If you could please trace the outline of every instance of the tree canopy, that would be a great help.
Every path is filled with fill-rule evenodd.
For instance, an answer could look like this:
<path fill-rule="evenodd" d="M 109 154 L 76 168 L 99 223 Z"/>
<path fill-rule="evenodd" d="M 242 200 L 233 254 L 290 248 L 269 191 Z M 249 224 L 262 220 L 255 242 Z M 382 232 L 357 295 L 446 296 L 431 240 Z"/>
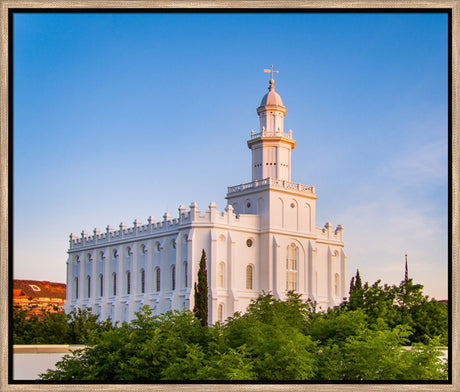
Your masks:
<path fill-rule="evenodd" d="M 86 344 L 90 334 L 97 333 L 114 328 L 110 319 L 103 321 L 98 320 L 98 315 L 91 314 L 91 309 L 85 310 L 78 309 L 66 314 L 62 312 L 57 313 L 46 311 L 39 315 L 28 315 L 26 310 L 17 307 L 13 309 L 13 340 L 14 344 Z"/>
<path fill-rule="evenodd" d="M 415 343 L 409 350 L 410 338 L 415 332 L 412 325 L 397 322 L 402 320 L 389 311 L 389 301 L 383 297 L 382 291 L 394 292 L 394 287 L 380 286 L 378 282 L 371 286 L 363 285 L 363 308 L 351 309 L 350 300 L 326 312 L 317 312 L 315 302 L 302 300 L 299 294 L 289 292 L 285 301 L 277 299 L 270 293 L 263 293 L 252 302 L 244 314 L 236 313 L 224 322 L 203 326 L 196 314 L 189 311 L 176 311 L 154 316 L 148 307 L 144 307 L 130 324 L 124 323 L 119 327 L 90 333 L 87 342 L 88 347 L 67 356 L 57 364 L 57 370 L 49 371 L 41 376 L 43 380 L 151 381 L 160 380 L 258 380 L 264 381 L 285 380 L 331 380 L 335 381 L 386 380 L 435 380 L 447 378 L 447 365 L 439 356 L 440 337 L 426 334 L 423 343 Z M 410 292 L 408 309 L 416 309 L 423 298 L 409 283 L 402 287 Z M 371 303 L 380 310 L 370 313 Z M 396 299 L 392 305 L 401 308 Z"/>
<path fill-rule="evenodd" d="M 145 381 L 166 380 L 256 380 L 265 381 L 288 380 L 346 381 L 375 380 L 447 380 L 447 362 L 440 357 L 440 347 L 448 343 L 448 304 L 423 296 L 423 287 L 407 277 L 398 285 L 382 285 L 380 281 L 371 284 L 362 282 L 358 271 L 351 281 L 349 297 L 339 305 L 324 312 L 317 312 L 315 301 L 302 301 L 301 295 L 290 291 L 282 301 L 270 293 L 261 293 L 257 299 L 252 301 L 245 313 L 236 313 L 224 322 L 208 325 L 206 256 L 203 251 L 195 291 L 195 311 L 172 311 L 156 316 L 151 309 L 144 306 L 132 322 L 112 325 L 111 319 L 101 321 L 88 310 L 77 310 L 69 314 L 45 312 L 40 318 L 35 316 L 28 317 L 25 310 L 15 309 L 13 313 L 13 340 L 15 344 L 84 344 L 86 348 L 65 356 L 56 366 L 56 370 L 49 370 L 40 377 L 45 380 Z"/>
<path fill-rule="evenodd" d="M 349 296 L 338 308 L 343 311 L 361 309 L 366 316 L 370 325 L 374 324 L 381 317 L 391 329 L 399 325 L 409 326 L 411 333 L 408 338 L 410 343 L 427 343 L 431 338 L 438 337 L 442 345 L 448 345 L 448 304 L 423 295 L 423 285 L 413 283 L 413 279 L 403 279 L 399 286 L 386 284 L 382 285 L 380 279 L 370 286 L 367 282 L 363 285 L 351 284 Z M 360 276 L 357 270 L 357 277 L 352 279 L 356 282 Z"/>

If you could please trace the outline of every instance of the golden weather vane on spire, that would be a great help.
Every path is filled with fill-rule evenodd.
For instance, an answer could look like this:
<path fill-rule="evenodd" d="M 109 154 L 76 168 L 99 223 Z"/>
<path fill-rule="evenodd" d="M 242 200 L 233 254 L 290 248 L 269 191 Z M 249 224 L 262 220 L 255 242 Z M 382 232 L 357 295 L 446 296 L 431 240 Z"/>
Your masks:
<path fill-rule="evenodd" d="M 273 65 L 271 65 L 271 69 L 264 69 L 265 74 L 266 73 L 270 73 L 271 75 L 271 80 L 273 80 L 273 73 L 279 73 L 279 71 L 274 71 L 273 69 Z"/>

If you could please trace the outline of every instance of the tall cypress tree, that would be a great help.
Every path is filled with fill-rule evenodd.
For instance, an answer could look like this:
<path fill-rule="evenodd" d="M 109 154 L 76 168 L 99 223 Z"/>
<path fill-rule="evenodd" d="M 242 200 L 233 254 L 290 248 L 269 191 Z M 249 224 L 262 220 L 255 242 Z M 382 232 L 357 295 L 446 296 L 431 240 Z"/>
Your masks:
<path fill-rule="evenodd" d="M 355 310 L 363 306 L 364 300 L 363 296 L 364 290 L 363 291 L 362 281 L 360 276 L 359 269 L 356 270 L 356 276 L 352 278 L 350 285 L 349 298 L 349 305 L 351 310 Z"/>
<path fill-rule="evenodd" d="M 355 290 L 359 290 L 362 289 L 362 283 L 359 271 L 359 269 L 357 269 L 356 277 L 355 282 Z"/>
<path fill-rule="evenodd" d="M 355 290 L 355 277 L 352 277 L 350 284 L 349 294 L 351 295 L 351 292 L 352 294 Z"/>
<path fill-rule="evenodd" d="M 194 300 L 195 302 L 193 310 L 196 316 L 200 321 L 202 326 L 207 326 L 208 312 L 208 286 L 207 281 L 206 258 L 206 254 L 203 248 L 200 262 L 198 274 L 198 282 L 195 282 L 194 289 Z"/>

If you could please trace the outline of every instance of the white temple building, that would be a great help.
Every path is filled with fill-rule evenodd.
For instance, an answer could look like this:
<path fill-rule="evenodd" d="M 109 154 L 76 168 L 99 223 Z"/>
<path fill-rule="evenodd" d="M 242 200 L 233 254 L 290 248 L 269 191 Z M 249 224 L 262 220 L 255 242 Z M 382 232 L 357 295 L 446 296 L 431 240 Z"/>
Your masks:
<path fill-rule="evenodd" d="M 90 308 L 104 319 L 110 316 L 115 321 L 130 321 L 142 305 L 148 305 L 158 314 L 173 309 L 194 309 L 194 284 L 197 278 L 202 249 L 206 251 L 209 294 L 209 323 L 225 320 L 237 311 L 244 312 L 251 301 L 263 291 L 270 292 L 277 298 L 284 299 L 290 289 L 302 294 L 303 299 L 311 298 L 323 309 L 339 304 L 346 295 L 346 256 L 344 252 L 343 227 L 339 224 L 335 229 L 330 222 L 318 228 L 315 219 L 317 198 L 314 187 L 291 182 L 291 153 L 296 144 L 291 131 L 284 133 L 284 117 L 287 110 L 275 89 L 272 70 L 268 93 L 264 95 L 257 111 L 260 121 L 260 132 L 252 132 L 247 143 L 252 152 L 252 182 L 228 187 L 227 206 L 224 212 L 217 212 L 215 203 L 211 203 L 206 211 L 200 211 L 195 202 L 191 203 L 188 210 L 183 204 L 178 208 L 178 217 L 172 218 L 167 212 L 158 223 L 151 217 L 145 225 L 136 219 L 130 228 L 122 222 L 117 231 L 108 226 L 104 232 L 96 228 L 91 235 L 84 230 L 80 237 L 71 233 L 67 264 L 67 296 L 64 308 L 67 313 L 76 308 Z"/>

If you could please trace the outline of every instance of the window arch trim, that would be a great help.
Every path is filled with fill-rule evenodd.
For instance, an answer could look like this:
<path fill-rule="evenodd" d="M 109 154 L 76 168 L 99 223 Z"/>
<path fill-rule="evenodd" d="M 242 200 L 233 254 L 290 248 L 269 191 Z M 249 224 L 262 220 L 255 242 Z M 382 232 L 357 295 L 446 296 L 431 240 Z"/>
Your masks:
<path fill-rule="evenodd" d="M 140 289 L 141 293 L 145 293 L 145 270 L 142 268 L 140 271 Z"/>
<path fill-rule="evenodd" d="M 217 311 L 217 321 L 221 323 L 223 322 L 224 309 L 224 305 L 223 303 L 219 303 Z"/>
<path fill-rule="evenodd" d="M 249 290 L 253 290 L 254 288 L 254 267 L 252 264 L 248 264 L 246 267 L 246 289 Z"/>
<path fill-rule="evenodd" d="M 155 270 L 155 276 L 156 284 L 155 291 L 158 292 L 161 290 L 161 271 L 159 267 L 156 267 Z"/>
<path fill-rule="evenodd" d="M 104 290 L 103 292 L 104 286 L 103 274 L 99 274 L 99 296 L 102 297 L 104 296 Z"/>
<path fill-rule="evenodd" d="M 294 243 L 292 243 L 287 246 L 286 265 L 286 291 L 298 291 L 298 283 L 299 251 L 299 247 Z"/>
<path fill-rule="evenodd" d="M 225 284 L 225 279 L 224 281 L 225 273 L 225 264 L 223 261 L 219 263 L 217 269 L 217 287 L 220 288 L 224 288 Z"/>

